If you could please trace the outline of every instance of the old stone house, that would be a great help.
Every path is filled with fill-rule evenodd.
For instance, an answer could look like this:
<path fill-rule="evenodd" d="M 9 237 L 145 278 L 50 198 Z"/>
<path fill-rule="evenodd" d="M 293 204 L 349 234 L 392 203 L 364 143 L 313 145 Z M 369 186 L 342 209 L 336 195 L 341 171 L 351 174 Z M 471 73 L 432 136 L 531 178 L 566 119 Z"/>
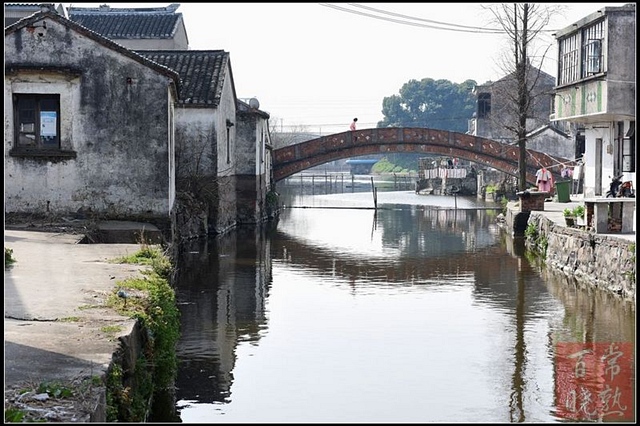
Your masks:
<path fill-rule="evenodd" d="M 527 82 L 531 99 L 530 112 L 526 121 L 526 147 L 556 157 L 572 160 L 577 157 L 576 148 L 576 131 L 567 123 L 553 123 L 550 119 L 554 82 L 554 77 L 529 64 L 527 68 Z M 515 71 L 494 82 L 490 81 L 475 87 L 473 93 L 476 98 L 476 110 L 468 123 L 468 134 L 513 144 L 517 143 L 512 124 L 517 122 L 517 106 L 512 97 L 517 92 Z M 518 178 L 501 172 L 497 182 L 494 171 L 480 169 L 478 186 L 493 183 L 505 188 L 508 197 L 515 198 Z M 556 179 L 560 177 L 561 162 L 557 166 L 549 169 L 556 175 Z"/>
<path fill-rule="evenodd" d="M 83 23 L 76 22 L 72 25 L 96 36 L 101 40 L 115 38 L 120 49 L 171 74 L 177 81 L 171 107 L 171 127 L 165 129 L 172 142 L 172 200 L 175 214 L 172 218 L 179 239 L 225 232 L 239 224 L 265 221 L 269 214 L 265 201 L 266 191 L 270 186 L 271 156 L 268 126 L 269 114 L 258 109 L 255 98 L 248 104 L 237 98 L 228 52 L 221 50 L 189 51 L 182 15 L 175 12 L 179 5 L 175 4 L 165 8 L 113 9 L 107 6 L 93 9 L 69 8 L 69 16 Z M 152 113 L 149 102 L 137 106 L 138 114 Z M 79 63 L 91 61 L 91 50 L 83 50 L 84 58 Z M 134 50 L 122 48 L 126 45 L 131 47 L 146 46 L 151 50 Z M 81 209 L 100 214 L 93 206 L 87 205 Z M 112 134 L 107 127 L 99 131 L 105 135 Z M 144 182 L 137 182 L 139 189 L 144 192 Z M 127 180 L 132 180 L 135 176 L 128 174 Z M 55 55 L 49 61 L 56 62 Z M 135 217 L 124 215 L 128 220 Z M 159 133 L 164 129 L 154 128 Z M 125 111 L 115 106 L 121 113 Z"/>
<path fill-rule="evenodd" d="M 575 145 L 572 131 L 569 126 L 562 123 L 551 123 L 550 116 L 555 78 L 534 66 L 529 65 L 527 71 L 527 78 L 529 90 L 532 96 L 532 104 L 526 124 L 527 134 L 527 148 L 544 152 L 554 156 L 570 159 L 575 159 Z M 513 144 L 515 137 L 513 130 L 509 129 L 517 119 L 516 105 L 513 100 L 513 95 L 516 91 L 516 79 L 515 72 L 509 74 L 497 81 L 484 83 L 475 87 L 474 92 L 477 102 L 477 107 L 473 117 L 470 121 L 468 133 L 478 136 Z"/>
<path fill-rule="evenodd" d="M 623 179 L 636 184 L 636 141 L 635 137 L 636 91 L 636 5 L 631 3 L 620 7 L 604 7 L 557 32 L 559 74 L 554 93 L 554 107 L 552 119 L 557 122 L 567 122 L 581 125 L 585 128 L 584 197 L 605 196 L 613 176 L 623 175 Z"/>
<path fill-rule="evenodd" d="M 176 109 L 176 151 L 179 200 L 190 204 L 180 211 L 191 214 L 190 218 L 178 218 L 184 223 L 182 236 L 223 233 L 239 224 L 266 221 L 265 188 L 269 188 L 270 158 L 268 124 L 269 115 L 257 108 L 244 108 L 245 103 L 237 98 L 229 53 L 222 50 L 189 50 L 186 30 L 182 16 L 178 11 L 179 3 L 163 8 L 112 8 L 106 5 L 98 8 L 69 7 L 70 18 L 158 63 L 174 70 L 180 74 L 181 83 Z M 243 130 L 248 125 L 250 130 Z"/>
<path fill-rule="evenodd" d="M 148 59 L 48 9 L 43 10 L 5 27 L 5 214 L 63 215 L 149 221 L 169 229 L 176 197 L 175 183 L 174 108 L 179 91 L 179 75 L 174 71 Z"/>
<path fill-rule="evenodd" d="M 207 233 L 222 233 L 236 226 L 236 194 L 237 140 L 236 113 L 237 99 L 232 75 L 229 53 L 221 50 L 203 51 L 185 50 L 137 51 L 146 58 L 176 71 L 180 76 L 182 84 L 176 106 L 176 151 L 179 188 L 194 195 L 206 205 L 205 212 Z"/>
<path fill-rule="evenodd" d="M 237 151 L 238 162 L 236 171 L 237 181 L 237 219 L 240 224 L 253 224 L 262 222 L 274 215 L 274 199 L 270 196 L 274 195 L 274 183 L 272 177 L 272 153 L 273 147 L 270 136 L 269 127 L 269 115 L 260 109 L 259 101 L 254 97 L 245 102 L 238 99 L 237 118 L 237 134 L 238 138 Z"/>

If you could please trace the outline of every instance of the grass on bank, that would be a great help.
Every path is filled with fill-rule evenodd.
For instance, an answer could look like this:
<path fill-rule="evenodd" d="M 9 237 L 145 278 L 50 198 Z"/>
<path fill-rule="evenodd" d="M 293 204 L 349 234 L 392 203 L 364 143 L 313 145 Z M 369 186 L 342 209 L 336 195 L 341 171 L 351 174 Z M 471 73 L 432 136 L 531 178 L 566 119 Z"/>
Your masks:
<path fill-rule="evenodd" d="M 112 263 L 120 263 L 145 265 L 149 267 L 140 271 L 142 276 L 129 278 L 119 282 L 107 297 L 106 304 L 122 315 L 137 319 L 146 331 L 145 346 L 143 352 L 136 362 L 134 382 L 138 384 L 135 390 L 128 386 L 121 366 L 115 363 L 106 374 L 107 422 L 144 422 L 148 413 L 148 404 L 154 392 L 165 389 L 173 385 L 177 371 L 177 358 L 175 349 L 179 335 L 179 312 L 175 300 L 175 293 L 170 283 L 173 266 L 170 259 L 159 246 L 153 246 L 143 243 L 135 253 L 111 260 Z M 87 386 L 105 386 L 99 377 L 79 384 L 67 384 L 55 382 L 41 382 L 19 392 L 47 393 L 53 402 L 63 399 L 84 400 Z M 23 404 L 5 404 L 5 422 L 47 422 L 46 411 Z M 107 325 L 101 328 L 102 333 L 115 334 L 121 331 L 121 327 Z M 5 247 L 5 266 L 8 258 L 12 258 L 12 250 Z M 79 319 L 75 317 L 68 317 L 59 321 L 74 322 Z"/>
<path fill-rule="evenodd" d="M 118 263 L 146 265 L 150 267 L 141 271 L 142 276 L 129 278 L 116 283 L 116 287 L 107 298 L 106 304 L 122 315 L 137 319 L 146 331 L 145 347 L 136 363 L 136 382 L 140 384 L 137 389 L 131 389 L 123 383 L 120 367 L 114 364 L 107 376 L 107 421 L 144 422 L 148 403 L 155 391 L 166 389 L 173 384 L 177 370 L 177 358 L 175 349 L 179 335 L 179 312 L 175 299 L 175 293 L 170 284 L 170 278 L 173 271 L 173 266 L 170 259 L 162 250 L 160 246 L 142 244 L 140 249 L 131 255 L 116 258 L 111 262 Z"/>

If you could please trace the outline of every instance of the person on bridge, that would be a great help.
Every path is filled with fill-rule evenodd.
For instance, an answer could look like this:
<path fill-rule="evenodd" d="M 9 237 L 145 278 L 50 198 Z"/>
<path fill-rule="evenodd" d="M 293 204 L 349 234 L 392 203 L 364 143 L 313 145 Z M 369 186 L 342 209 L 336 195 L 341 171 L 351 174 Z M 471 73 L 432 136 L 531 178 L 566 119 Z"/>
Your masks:
<path fill-rule="evenodd" d="M 357 130 L 356 129 L 356 123 L 358 120 L 358 118 L 354 118 L 350 126 L 350 130 L 353 131 Z M 353 138 L 354 142 L 357 141 L 357 136 L 354 136 Z"/>

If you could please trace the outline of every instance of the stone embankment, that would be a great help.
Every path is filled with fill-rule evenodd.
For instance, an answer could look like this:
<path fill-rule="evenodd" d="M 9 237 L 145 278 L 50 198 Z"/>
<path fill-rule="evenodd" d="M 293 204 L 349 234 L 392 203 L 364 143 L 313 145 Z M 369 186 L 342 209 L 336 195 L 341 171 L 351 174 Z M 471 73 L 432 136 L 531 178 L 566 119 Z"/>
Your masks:
<path fill-rule="evenodd" d="M 566 226 L 562 212 L 567 207 L 571 208 L 582 203 L 577 199 L 569 203 L 546 202 L 535 209 L 522 211 L 517 202 L 511 202 L 507 207 L 506 226 L 516 235 L 525 236 L 527 248 L 542 254 L 547 267 L 561 272 L 575 279 L 578 284 L 601 289 L 620 296 L 625 299 L 635 301 L 636 293 L 636 259 L 635 234 L 625 234 L 615 233 L 599 234 L 585 229 Z"/>
<path fill-rule="evenodd" d="M 635 242 L 617 237 L 613 234 L 597 234 L 579 229 L 558 225 L 541 214 L 532 211 L 528 223 L 534 223 L 539 233 L 538 241 L 546 239 L 546 263 L 549 267 L 559 270 L 574 278 L 579 282 L 586 284 L 621 295 L 625 299 L 635 300 L 636 286 L 636 273 Z"/>

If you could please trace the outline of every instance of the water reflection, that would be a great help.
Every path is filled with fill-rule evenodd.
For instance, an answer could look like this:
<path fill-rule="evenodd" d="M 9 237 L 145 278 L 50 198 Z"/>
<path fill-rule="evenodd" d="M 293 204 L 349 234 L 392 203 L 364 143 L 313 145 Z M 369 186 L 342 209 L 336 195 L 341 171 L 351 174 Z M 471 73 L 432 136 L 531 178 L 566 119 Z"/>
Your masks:
<path fill-rule="evenodd" d="M 182 337 L 179 344 L 178 407 L 183 422 L 548 422 L 579 419 L 579 412 L 570 412 L 570 388 L 560 386 L 559 377 L 564 381 L 570 347 L 562 343 L 635 342 L 635 309 L 575 288 L 560 277 L 550 276 L 540 264 L 523 256 L 520 244 L 495 227 L 495 211 L 466 209 L 451 210 L 421 204 L 409 193 L 384 194 L 385 208 L 377 211 L 362 209 L 288 208 L 275 228 L 257 232 L 245 230 L 186 246 L 180 264 L 178 299 L 182 313 Z M 329 202 L 335 195 L 300 198 L 304 205 Z M 360 198 L 349 194 L 337 204 L 357 203 Z M 627 369 L 625 379 L 636 379 Z"/>
<path fill-rule="evenodd" d="M 264 236 L 264 231 L 241 230 L 218 238 L 207 240 L 196 240 L 184 245 L 179 261 L 177 297 L 181 312 L 181 337 L 178 349 L 180 367 L 176 383 L 181 399 L 214 402 L 225 402 L 230 395 L 235 361 L 235 348 L 238 342 L 257 342 L 266 328 L 265 303 L 271 278 L 271 262 L 269 256 L 268 240 Z"/>

